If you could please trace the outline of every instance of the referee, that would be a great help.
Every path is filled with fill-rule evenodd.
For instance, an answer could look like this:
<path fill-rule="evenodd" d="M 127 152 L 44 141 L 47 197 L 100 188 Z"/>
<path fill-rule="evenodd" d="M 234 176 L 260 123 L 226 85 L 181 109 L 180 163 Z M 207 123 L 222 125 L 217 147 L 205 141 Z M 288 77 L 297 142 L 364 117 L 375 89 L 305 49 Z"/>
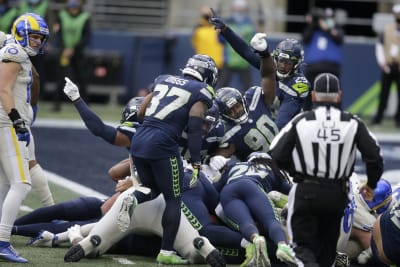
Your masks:
<path fill-rule="evenodd" d="M 375 138 L 359 118 L 338 108 L 341 98 L 341 92 L 338 78 L 334 74 L 322 73 L 316 77 L 312 94 L 312 99 L 316 106 L 314 110 L 301 113 L 289 122 L 274 139 L 271 144 L 271 154 L 279 167 L 289 172 L 295 182 L 289 194 L 288 215 L 288 231 L 295 252 L 298 266 L 318 266 L 325 267 L 332 266 L 335 260 L 337 242 L 340 230 L 340 222 L 348 201 L 348 180 L 354 170 L 356 155 L 356 148 L 359 150 L 366 165 L 366 170 L 368 179 L 367 183 L 361 186 L 360 191 L 367 200 L 372 200 L 377 182 L 383 171 L 383 160 L 380 154 L 380 148 Z"/>

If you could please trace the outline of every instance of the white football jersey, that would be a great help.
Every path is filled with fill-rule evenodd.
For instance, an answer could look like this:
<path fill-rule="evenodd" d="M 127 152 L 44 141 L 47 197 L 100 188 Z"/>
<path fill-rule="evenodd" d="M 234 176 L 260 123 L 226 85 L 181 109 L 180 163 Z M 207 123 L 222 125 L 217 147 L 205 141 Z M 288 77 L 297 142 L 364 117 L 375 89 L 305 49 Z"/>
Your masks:
<path fill-rule="evenodd" d="M 33 112 L 30 103 L 31 91 L 30 87 L 32 83 L 32 64 L 30 60 L 28 55 L 20 45 L 15 43 L 7 43 L 4 47 L 0 49 L 0 60 L 1 64 L 8 64 L 2 62 L 6 60 L 18 63 L 21 65 L 21 69 L 18 75 L 14 86 L 13 91 L 15 106 L 21 116 L 28 125 L 30 125 L 33 118 Z M 7 113 L 3 109 L 1 102 L 0 105 L 0 127 L 5 126 L 10 126 L 12 122 L 9 118 Z"/>
<path fill-rule="evenodd" d="M 353 227 L 369 232 L 371 232 L 373 227 L 374 222 L 376 221 L 377 215 L 373 212 L 371 210 L 362 198 L 362 197 L 358 191 L 355 195 L 356 205 L 357 207 L 354 214 L 354 218 Z"/>

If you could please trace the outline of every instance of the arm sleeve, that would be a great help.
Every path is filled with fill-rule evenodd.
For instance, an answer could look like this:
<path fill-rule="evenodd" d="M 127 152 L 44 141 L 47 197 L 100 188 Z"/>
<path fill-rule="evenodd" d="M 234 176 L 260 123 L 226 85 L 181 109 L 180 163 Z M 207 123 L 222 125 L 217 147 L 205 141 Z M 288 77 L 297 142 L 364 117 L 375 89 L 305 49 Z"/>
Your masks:
<path fill-rule="evenodd" d="M 356 137 L 356 144 L 361 154 L 362 158 L 366 165 L 366 172 L 368 180 L 367 182 L 368 186 L 372 188 L 376 188 L 377 183 L 381 176 L 383 172 L 383 159 L 380 152 L 380 148 L 378 144 L 376 139 L 368 129 L 362 121 L 358 120 L 358 127 Z"/>
<path fill-rule="evenodd" d="M 90 131 L 93 134 L 100 137 L 106 141 L 111 144 L 115 144 L 114 143 L 116 137 L 117 129 L 108 125 L 104 124 L 102 120 L 90 109 L 84 101 L 85 100 L 81 99 L 76 102 L 75 101 L 75 106 L 79 113 L 86 126 Z"/>
<path fill-rule="evenodd" d="M 202 127 L 203 119 L 199 117 L 194 116 L 190 116 L 188 122 L 188 147 L 191 157 L 191 162 L 195 162 L 197 163 L 201 162 L 201 157 L 200 153 L 202 144 Z"/>
<path fill-rule="evenodd" d="M 239 55 L 252 65 L 254 67 L 258 69 L 260 69 L 260 57 L 255 53 L 253 51 L 249 45 L 241 38 L 234 32 L 228 27 L 221 33 L 223 35 L 225 39 Z"/>

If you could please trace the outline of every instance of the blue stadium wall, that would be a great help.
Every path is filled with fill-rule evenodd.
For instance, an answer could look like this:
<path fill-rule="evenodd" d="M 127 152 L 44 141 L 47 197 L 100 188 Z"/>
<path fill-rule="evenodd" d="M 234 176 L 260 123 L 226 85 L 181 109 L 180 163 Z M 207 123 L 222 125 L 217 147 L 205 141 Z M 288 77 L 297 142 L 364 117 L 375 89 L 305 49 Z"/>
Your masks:
<path fill-rule="evenodd" d="M 131 33 L 103 31 L 94 32 L 90 47 L 92 49 L 100 49 L 106 51 L 120 53 L 123 59 L 123 71 L 121 83 L 125 86 L 125 99 L 134 96 L 139 88 L 147 87 L 153 80 L 157 76 L 162 73 L 178 74 L 180 69 L 184 66 L 188 57 L 192 56 L 193 52 L 190 42 L 190 36 L 187 34 L 179 34 L 164 36 L 141 36 Z M 347 109 L 354 103 L 378 81 L 379 77 L 379 70 L 375 59 L 374 50 L 374 46 L 373 42 L 358 43 L 346 41 L 344 45 L 344 61 L 342 71 L 343 107 Z M 253 69 L 253 84 L 259 84 L 259 77 L 258 70 Z M 270 47 L 274 47 L 282 39 L 270 39 Z M 238 81 L 235 77 L 230 85 L 234 87 L 238 86 Z"/>

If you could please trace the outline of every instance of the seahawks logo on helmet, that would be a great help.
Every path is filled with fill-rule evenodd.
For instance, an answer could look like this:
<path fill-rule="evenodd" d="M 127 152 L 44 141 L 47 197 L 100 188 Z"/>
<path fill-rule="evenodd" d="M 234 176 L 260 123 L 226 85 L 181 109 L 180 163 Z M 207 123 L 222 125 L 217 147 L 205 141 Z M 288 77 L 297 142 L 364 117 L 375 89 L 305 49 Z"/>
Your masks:
<path fill-rule="evenodd" d="M 137 114 L 139 110 L 141 104 L 142 104 L 144 97 L 134 97 L 130 99 L 124 108 L 122 113 L 121 124 L 131 123 L 135 124 L 139 123 L 138 121 Z"/>
<path fill-rule="evenodd" d="M 182 71 L 182 75 L 189 75 L 202 82 L 204 82 L 213 87 L 215 86 L 217 82 L 218 70 L 214 61 L 210 56 L 206 55 L 197 54 L 188 59 L 187 63 Z"/>

